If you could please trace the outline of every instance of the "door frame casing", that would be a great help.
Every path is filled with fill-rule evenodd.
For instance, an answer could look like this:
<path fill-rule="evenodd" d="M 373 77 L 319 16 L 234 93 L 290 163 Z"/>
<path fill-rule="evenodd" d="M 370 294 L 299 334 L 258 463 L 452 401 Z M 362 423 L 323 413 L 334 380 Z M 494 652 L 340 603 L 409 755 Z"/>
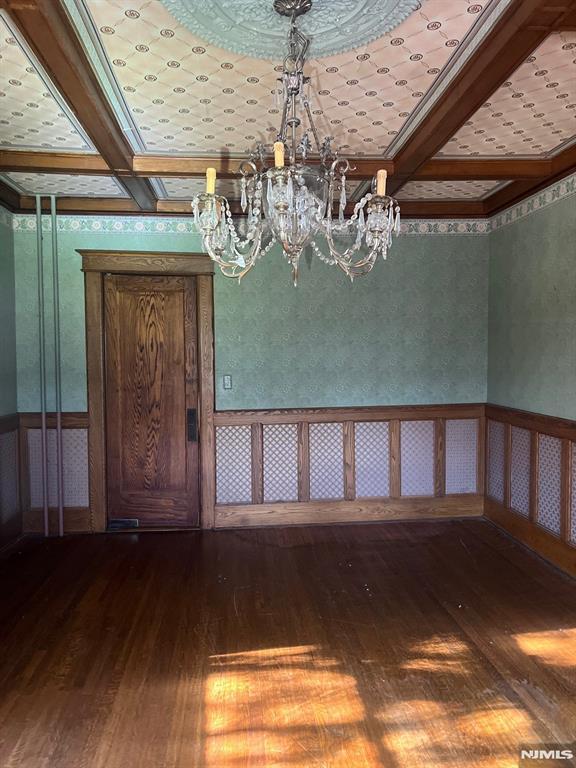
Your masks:
<path fill-rule="evenodd" d="M 104 274 L 174 275 L 196 276 L 196 301 L 198 344 L 198 375 L 200 522 L 200 528 L 214 528 L 215 483 L 214 378 L 213 281 L 213 263 L 207 255 L 199 253 L 106 251 L 79 249 L 85 281 L 86 340 L 88 399 L 88 447 L 90 527 L 93 532 L 105 532 L 107 527 L 106 430 L 105 423 L 104 280 Z"/>

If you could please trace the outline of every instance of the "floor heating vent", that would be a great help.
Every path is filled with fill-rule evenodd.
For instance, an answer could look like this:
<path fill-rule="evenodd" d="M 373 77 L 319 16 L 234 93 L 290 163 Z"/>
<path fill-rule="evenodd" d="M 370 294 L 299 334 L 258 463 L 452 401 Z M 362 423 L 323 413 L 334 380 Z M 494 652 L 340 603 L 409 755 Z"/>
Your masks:
<path fill-rule="evenodd" d="M 114 531 L 130 529 L 134 529 L 139 527 L 139 519 L 135 518 L 117 518 L 108 521 L 107 531 Z"/>

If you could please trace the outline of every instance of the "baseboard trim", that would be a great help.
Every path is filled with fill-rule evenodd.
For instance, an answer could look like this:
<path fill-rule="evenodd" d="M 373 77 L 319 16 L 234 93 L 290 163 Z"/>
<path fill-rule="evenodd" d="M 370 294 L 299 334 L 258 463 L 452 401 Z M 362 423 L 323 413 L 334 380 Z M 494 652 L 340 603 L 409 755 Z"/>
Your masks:
<path fill-rule="evenodd" d="M 93 533 L 92 519 L 89 507 L 64 507 L 64 533 L 68 534 L 75 533 Z M 23 530 L 24 534 L 44 534 L 44 514 L 42 509 L 30 509 L 23 512 Z M 57 535 L 59 530 L 58 521 L 58 508 L 49 508 L 49 531 L 50 535 Z"/>
<path fill-rule="evenodd" d="M 576 547 L 572 546 L 541 527 L 507 508 L 498 502 L 491 499 L 486 499 L 485 506 L 485 516 L 491 521 L 539 555 L 570 575 L 576 578 Z"/>
<path fill-rule="evenodd" d="M 481 517 L 483 513 L 484 499 L 482 495 L 469 494 L 443 497 L 409 497 L 394 499 L 367 499 L 352 501 L 328 501 L 300 502 L 254 505 L 215 505 L 215 528 L 225 528 L 275 526 L 383 521 L 390 520 L 396 521 L 435 518 Z"/>

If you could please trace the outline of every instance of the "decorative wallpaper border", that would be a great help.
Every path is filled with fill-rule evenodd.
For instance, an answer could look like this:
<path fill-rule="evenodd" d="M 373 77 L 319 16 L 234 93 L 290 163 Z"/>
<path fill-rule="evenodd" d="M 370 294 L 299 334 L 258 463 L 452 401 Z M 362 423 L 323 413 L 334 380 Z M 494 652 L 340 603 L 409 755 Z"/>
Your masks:
<path fill-rule="evenodd" d="M 497 214 L 490 219 L 491 229 L 493 231 L 505 226 L 534 213 L 571 196 L 576 194 L 576 172 L 557 182 L 515 205 Z"/>
<path fill-rule="evenodd" d="M 98 217 L 92 216 L 60 215 L 57 221 L 58 231 L 68 233 L 117 234 L 178 235 L 197 236 L 191 217 L 161 217 L 113 216 Z M 407 220 L 402 223 L 401 234 L 410 235 L 435 234 L 441 235 L 450 234 L 487 234 L 490 230 L 489 219 L 451 220 L 420 219 L 422 220 Z M 36 232 L 36 216 L 27 214 L 15 214 L 13 218 L 13 227 L 16 232 Z M 43 215 L 42 224 L 43 233 L 51 231 L 51 218 L 47 215 Z"/>
<path fill-rule="evenodd" d="M 488 219 L 406 219 L 402 224 L 402 235 L 485 235 L 576 194 L 576 172 L 519 203 Z M 58 231 L 71 233 L 112 234 L 181 235 L 192 236 L 196 235 L 191 217 L 125 216 L 95 216 L 61 215 L 58 219 Z M 0 206 L 0 223 L 9 225 L 11 218 L 14 231 L 23 233 L 36 231 L 36 216 L 28 214 L 11 214 Z M 51 231 L 51 218 L 44 214 L 42 222 L 43 231 Z"/>

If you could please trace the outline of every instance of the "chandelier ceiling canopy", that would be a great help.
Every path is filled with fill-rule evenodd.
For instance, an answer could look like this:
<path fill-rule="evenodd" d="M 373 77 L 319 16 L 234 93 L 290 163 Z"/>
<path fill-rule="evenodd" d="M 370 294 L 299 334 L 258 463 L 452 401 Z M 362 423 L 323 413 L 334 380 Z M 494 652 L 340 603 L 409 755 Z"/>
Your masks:
<path fill-rule="evenodd" d="M 312 5 L 312 0 L 281 0 L 274 4 L 259 0 L 161 0 L 167 9 L 186 27 L 196 35 L 207 41 L 224 49 L 252 57 L 275 60 L 288 32 L 293 9 L 308 11 Z M 377 39 L 397 26 L 422 4 L 417 0 L 314 0 L 312 13 L 301 19 L 300 28 L 311 40 L 311 56 L 319 58 L 351 50 Z M 275 9 L 279 4 L 288 10 L 285 15 L 278 16 Z"/>
<path fill-rule="evenodd" d="M 202 235 L 204 248 L 226 277 L 241 278 L 278 242 L 291 266 L 294 284 L 297 284 L 300 256 L 308 245 L 318 258 L 327 264 L 339 266 L 350 279 L 369 273 L 380 254 L 385 260 L 393 233 L 400 233 L 400 209 L 396 200 L 386 194 L 386 169 L 379 170 L 362 198 L 349 210 L 346 197 L 346 175 L 352 168 L 348 160 L 340 156 L 329 135 L 321 138 L 314 122 L 311 104 L 310 79 L 304 72 L 311 39 L 299 29 L 299 18 L 310 10 L 313 0 L 275 0 L 274 8 L 279 18 L 288 17 L 290 22 L 286 53 L 275 93 L 281 118 L 271 158 L 270 148 L 262 144 L 256 146 L 248 159 L 240 164 L 241 208 L 244 219 L 236 225 L 228 199 L 215 193 L 216 169 L 208 168 L 206 172 L 206 191 L 193 199 L 192 206 L 196 228 Z"/>

